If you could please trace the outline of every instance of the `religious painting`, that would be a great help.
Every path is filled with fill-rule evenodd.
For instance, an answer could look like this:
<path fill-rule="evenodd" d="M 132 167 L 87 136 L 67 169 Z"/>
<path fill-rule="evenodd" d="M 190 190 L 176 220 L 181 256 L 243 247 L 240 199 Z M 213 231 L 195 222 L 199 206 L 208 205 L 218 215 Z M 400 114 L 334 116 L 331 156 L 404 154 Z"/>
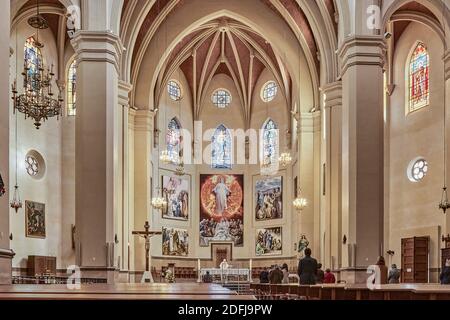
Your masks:
<path fill-rule="evenodd" d="M 25 201 L 25 205 L 26 233 L 26 237 L 32 238 L 36 238 L 45 239 L 46 237 L 45 212 L 45 204 L 35 202 L 31 201 Z"/>
<path fill-rule="evenodd" d="M 243 200 L 244 196 L 244 179 L 243 175 L 229 175 L 220 174 L 216 175 L 200 175 L 200 223 L 199 227 L 200 231 L 200 246 L 208 246 L 210 241 L 217 242 L 233 242 L 235 246 L 243 246 L 244 214 Z"/>
<path fill-rule="evenodd" d="M 256 230 L 256 255 L 259 256 L 282 255 L 282 227 L 274 227 L 272 228 L 265 228 Z"/>
<path fill-rule="evenodd" d="M 429 55 L 427 49 L 423 43 L 419 43 L 412 54 L 410 62 L 409 75 L 409 113 L 417 110 L 428 105 L 429 103 Z"/>
<path fill-rule="evenodd" d="M 166 219 L 171 219 L 182 220 L 187 221 L 189 217 L 189 180 L 181 178 L 170 176 L 163 176 L 162 179 L 162 196 L 165 198 L 167 205 L 163 207 L 162 212 L 162 217 Z"/>
<path fill-rule="evenodd" d="M 260 180 L 256 182 L 255 191 L 255 201 L 256 199 L 255 210 L 256 220 L 261 221 L 279 219 L 283 218 L 283 205 L 282 200 L 283 180 L 281 176 L 277 177 L 271 177 Z"/>
<path fill-rule="evenodd" d="M 189 252 L 189 235 L 187 230 L 178 229 L 174 228 L 163 227 L 162 232 L 162 254 L 165 256 L 187 256 Z"/>

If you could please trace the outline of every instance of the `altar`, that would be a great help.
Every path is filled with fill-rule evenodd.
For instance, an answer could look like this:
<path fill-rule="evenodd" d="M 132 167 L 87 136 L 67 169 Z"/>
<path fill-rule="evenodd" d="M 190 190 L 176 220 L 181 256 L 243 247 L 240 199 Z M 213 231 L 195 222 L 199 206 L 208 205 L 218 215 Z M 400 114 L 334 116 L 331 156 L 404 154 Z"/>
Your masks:
<path fill-rule="evenodd" d="M 223 283 L 232 282 L 252 282 L 251 274 L 250 269 L 238 268 L 202 268 L 200 272 L 200 279 L 202 279 L 209 271 L 209 275 L 212 277 L 213 281 L 219 281 Z"/>

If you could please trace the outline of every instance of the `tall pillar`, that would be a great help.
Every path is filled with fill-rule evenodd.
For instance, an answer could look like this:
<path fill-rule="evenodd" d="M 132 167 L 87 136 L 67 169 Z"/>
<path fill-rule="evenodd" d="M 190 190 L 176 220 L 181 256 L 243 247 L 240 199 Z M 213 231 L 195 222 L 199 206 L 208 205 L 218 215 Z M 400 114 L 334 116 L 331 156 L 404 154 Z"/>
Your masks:
<path fill-rule="evenodd" d="M 132 229 L 130 225 L 130 209 L 129 205 L 130 201 L 130 175 L 130 160 L 134 157 L 130 157 L 129 148 L 129 95 L 132 89 L 131 85 L 122 81 L 119 81 L 118 94 L 118 111 L 119 115 L 118 120 L 120 120 L 118 124 L 120 129 L 119 136 L 119 142 L 120 150 L 118 158 L 119 166 L 119 183 L 121 194 L 119 208 L 120 215 L 118 215 L 116 232 L 118 236 L 118 245 L 119 267 L 123 276 L 128 276 L 129 266 L 129 245 L 132 235 L 131 236 Z M 124 281 L 128 279 L 128 278 L 124 278 L 120 279 Z"/>
<path fill-rule="evenodd" d="M 120 148 L 118 100 L 118 74 L 120 57 L 123 47 L 118 37 L 108 31 L 90 31 L 82 30 L 77 33 L 72 41 L 73 46 L 77 54 L 77 114 L 75 134 L 76 140 L 76 186 L 75 190 L 77 245 L 77 263 L 81 269 L 83 277 L 107 277 L 109 283 L 114 281 L 114 271 L 117 265 L 115 249 L 115 221 L 121 209 L 119 205 L 120 194 L 118 158 Z"/>
<path fill-rule="evenodd" d="M 7 284 L 11 283 L 11 275 L 12 259 L 14 254 L 10 247 L 10 243 L 9 236 L 10 232 L 9 213 L 9 200 L 11 188 L 9 176 L 9 158 L 10 138 L 9 126 L 11 105 L 10 100 L 9 72 L 10 42 L 10 1 L 2 1 L 0 4 L 0 61 L 2 61 L 0 68 L 0 135 L 2 138 L 2 143 L 0 143 L 0 173 L 3 179 L 6 193 L 0 197 L 0 284 Z"/>
<path fill-rule="evenodd" d="M 154 117 L 154 112 L 150 110 L 139 110 L 135 112 L 134 137 L 134 226 L 134 230 L 140 230 L 144 227 L 145 221 L 149 221 L 152 228 L 152 219 L 150 219 L 152 190 L 154 185 L 158 185 L 158 181 L 154 181 L 159 177 L 153 177 L 152 157 L 153 145 Z M 145 242 L 142 238 L 134 237 L 134 244 L 135 270 L 145 271 Z"/>
<path fill-rule="evenodd" d="M 446 121 L 446 134 L 447 154 L 445 166 L 446 166 L 446 173 L 447 187 L 450 188 L 450 50 L 447 50 L 443 57 L 444 61 L 445 71 L 445 99 Z M 447 212 L 446 217 L 446 223 L 445 230 L 444 234 L 446 235 L 450 234 L 450 212 Z"/>
<path fill-rule="evenodd" d="M 324 241 L 325 249 L 324 247 L 325 256 L 324 260 L 325 266 L 337 271 L 341 266 L 341 260 L 342 252 L 341 248 L 342 238 L 342 209 L 341 205 L 342 151 L 342 83 L 339 81 L 322 86 L 321 90 L 323 95 L 323 122 L 324 127 L 322 137 L 325 141 L 323 154 L 324 174 L 325 185 L 322 190 L 324 230 L 325 237 Z"/>
<path fill-rule="evenodd" d="M 365 282 L 367 278 L 367 267 L 376 263 L 377 257 L 383 253 L 384 170 L 383 94 L 383 69 L 385 45 L 381 36 L 366 35 L 349 37 L 344 42 L 339 52 L 341 59 L 342 73 L 342 232 L 346 239 L 345 245 L 342 240 L 342 277 L 349 282 Z"/>

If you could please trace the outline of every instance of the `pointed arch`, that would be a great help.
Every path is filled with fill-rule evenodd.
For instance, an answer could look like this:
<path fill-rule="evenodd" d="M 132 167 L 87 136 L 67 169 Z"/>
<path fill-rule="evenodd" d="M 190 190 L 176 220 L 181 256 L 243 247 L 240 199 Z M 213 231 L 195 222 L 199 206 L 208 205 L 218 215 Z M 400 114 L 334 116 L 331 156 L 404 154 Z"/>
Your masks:
<path fill-rule="evenodd" d="M 430 81 L 429 77 L 430 57 L 426 45 L 422 42 L 417 42 L 414 46 L 408 58 L 407 66 L 407 86 L 408 90 L 407 95 L 407 114 L 416 111 L 429 105 L 429 94 L 430 92 L 429 87 Z"/>
<path fill-rule="evenodd" d="M 278 126 L 275 121 L 270 118 L 263 124 L 262 129 L 261 151 L 262 153 L 262 164 L 267 165 L 271 165 L 275 164 L 278 160 L 279 148 L 279 133 Z"/>
<path fill-rule="evenodd" d="M 76 59 L 74 58 L 70 60 L 66 75 L 66 87 L 67 115 L 70 116 L 76 116 L 76 76 L 77 72 L 76 65 Z"/>
<path fill-rule="evenodd" d="M 27 77 L 32 80 L 29 82 L 34 90 L 39 89 L 36 87 L 38 83 L 36 80 L 39 75 L 39 69 L 43 63 L 43 57 L 40 48 L 36 45 L 36 41 L 34 37 L 31 37 L 26 40 L 24 47 L 24 54 L 28 69 L 27 73 Z"/>
<path fill-rule="evenodd" d="M 167 128 L 166 139 L 166 147 L 172 163 L 176 164 L 182 156 L 182 127 L 180 122 L 176 116 L 169 121 Z"/>
<path fill-rule="evenodd" d="M 217 127 L 211 140 L 211 165 L 213 169 L 232 169 L 232 157 L 233 151 L 232 140 L 232 136 L 229 129 L 225 125 L 221 124 L 221 125 Z"/>

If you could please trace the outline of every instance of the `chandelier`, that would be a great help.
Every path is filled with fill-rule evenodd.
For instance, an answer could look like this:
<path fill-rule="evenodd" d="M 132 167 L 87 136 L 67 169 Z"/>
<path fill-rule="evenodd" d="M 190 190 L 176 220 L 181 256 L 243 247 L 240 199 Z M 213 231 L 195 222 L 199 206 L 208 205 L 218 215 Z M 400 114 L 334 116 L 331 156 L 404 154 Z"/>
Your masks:
<path fill-rule="evenodd" d="M 151 203 L 153 208 L 157 210 L 160 210 L 167 206 L 167 202 L 164 197 L 161 196 L 159 191 L 158 194 L 156 197 L 152 198 L 152 202 Z M 160 190 L 160 188 L 157 189 Z"/>
<path fill-rule="evenodd" d="M 300 212 L 308 206 L 308 202 L 306 198 L 301 197 L 301 190 L 299 190 L 298 193 L 298 197 L 293 201 L 293 205 L 296 210 Z"/>
<path fill-rule="evenodd" d="M 292 163 L 292 157 L 290 153 L 286 152 L 287 153 L 282 153 L 279 158 L 279 163 L 282 167 L 286 167 Z"/>
<path fill-rule="evenodd" d="M 178 161 L 177 167 L 175 169 L 175 175 L 180 176 L 184 176 L 185 174 L 184 162 L 182 161 Z"/>
<path fill-rule="evenodd" d="M 59 120 L 62 110 L 62 104 L 63 100 L 60 91 L 57 99 L 53 98 L 52 86 L 54 74 L 52 64 L 51 68 L 46 68 L 42 60 L 37 58 L 37 63 L 35 71 L 31 70 L 28 60 L 25 54 L 24 63 L 24 68 L 22 73 L 23 79 L 23 93 L 19 95 L 16 79 L 12 86 L 14 113 L 17 111 L 25 115 L 25 119 L 33 118 L 36 129 L 40 128 L 42 122 L 56 116 Z M 36 29 L 37 38 L 35 42 L 36 48 L 40 49 L 45 46 L 39 42 L 39 30 L 47 29 L 49 27 L 47 22 L 43 16 L 39 12 L 39 0 L 37 0 L 37 14 L 28 20 L 28 24 L 32 27 Z"/>
<path fill-rule="evenodd" d="M 168 150 L 165 150 L 160 153 L 160 161 L 164 163 L 164 164 L 168 164 L 172 163 L 172 158 Z"/>
<path fill-rule="evenodd" d="M 15 188 L 13 198 L 10 204 L 10 207 L 16 211 L 17 214 L 19 212 L 17 211 L 23 207 L 22 202 L 20 198 L 19 189 L 19 188 L 16 184 Z"/>

